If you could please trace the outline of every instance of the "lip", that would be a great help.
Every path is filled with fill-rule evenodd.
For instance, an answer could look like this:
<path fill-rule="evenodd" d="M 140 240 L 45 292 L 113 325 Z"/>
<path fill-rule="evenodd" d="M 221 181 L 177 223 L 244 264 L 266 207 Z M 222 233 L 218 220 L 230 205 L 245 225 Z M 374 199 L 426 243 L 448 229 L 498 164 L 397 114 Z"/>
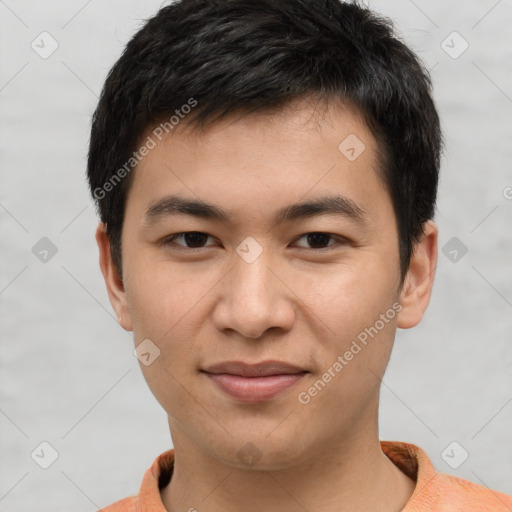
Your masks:
<path fill-rule="evenodd" d="M 255 403 L 267 401 L 277 396 L 298 382 L 308 372 L 300 367 L 279 361 L 266 361 L 255 364 L 249 364 L 239 361 L 227 361 L 209 367 L 202 371 L 214 382 L 219 389 L 237 400 L 248 403 Z"/>

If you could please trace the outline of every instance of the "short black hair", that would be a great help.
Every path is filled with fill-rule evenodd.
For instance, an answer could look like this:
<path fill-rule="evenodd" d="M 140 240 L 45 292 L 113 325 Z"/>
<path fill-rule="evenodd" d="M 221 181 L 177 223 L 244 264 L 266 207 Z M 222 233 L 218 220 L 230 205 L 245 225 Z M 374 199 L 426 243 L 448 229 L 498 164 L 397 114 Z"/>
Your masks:
<path fill-rule="evenodd" d="M 342 100 L 356 108 L 376 138 L 384 164 L 380 171 L 391 197 L 397 221 L 402 282 L 408 269 L 414 245 L 423 233 L 424 223 L 434 216 L 442 142 L 439 119 L 432 96 L 432 85 L 429 73 L 420 60 L 395 33 L 393 23 L 356 2 L 351 3 L 334 0 L 179 0 L 160 9 L 131 39 L 108 75 L 92 120 L 87 172 L 89 185 L 102 222 L 106 223 L 114 263 L 122 276 L 121 237 L 127 193 L 140 155 L 136 151 L 147 128 L 163 122 L 168 133 L 187 112 L 186 123 L 199 126 L 219 120 L 234 112 L 270 111 L 302 97 L 313 97 L 327 101 Z"/>

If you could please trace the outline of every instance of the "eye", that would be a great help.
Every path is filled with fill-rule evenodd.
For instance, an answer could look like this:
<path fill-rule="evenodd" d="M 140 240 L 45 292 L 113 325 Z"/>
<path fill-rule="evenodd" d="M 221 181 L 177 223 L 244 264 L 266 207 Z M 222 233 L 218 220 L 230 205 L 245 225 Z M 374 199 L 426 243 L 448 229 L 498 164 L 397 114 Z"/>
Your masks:
<path fill-rule="evenodd" d="M 212 238 L 211 236 L 205 233 L 192 231 L 193 232 L 188 232 L 178 233 L 167 237 L 162 241 L 162 245 L 168 245 L 173 244 L 190 250 L 199 249 L 203 248 L 203 245 L 209 237 Z M 175 243 L 176 240 L 180 240 L 184 241 L 186 245 Z"/>
<path fill-rule="evenodd" d="M 211 236 L 202 232 L 192 231 L 173 234 L 163 239 L 161 245 L 173 245 L 188 251 L 194 252 L 215 245 L 204 245 Z M 321 232 L 311 232 L 303 235 L 296 240 L 306 239 L 304 240 L 313 247 L 302 246 L 301 248 L 317 250 L 317 251 L 328 250 L 332 247 L 338 245 L 345 245 L 350 242 L 343 237 Z M 176 240 L 180 240 L 184 243 L 177 243 Z M 335 241 L 329 245 L 329 240 Z"/>
<path fill-rule="evenodd" d="M 307 243 L 312 245 L 314 247 L 303 247 L 319 250 L 328 249 L 334 245 L 346 245 L 349 242 L 343 237 L 321 232 L 314 232 L 310 233 L 307 233 L 298 238 L 297 240 L 305 239 Z M 337 239 L 340 242 L 337 244 L 336 243 L 328 245 L 329 238 L 333 240 Z"/>

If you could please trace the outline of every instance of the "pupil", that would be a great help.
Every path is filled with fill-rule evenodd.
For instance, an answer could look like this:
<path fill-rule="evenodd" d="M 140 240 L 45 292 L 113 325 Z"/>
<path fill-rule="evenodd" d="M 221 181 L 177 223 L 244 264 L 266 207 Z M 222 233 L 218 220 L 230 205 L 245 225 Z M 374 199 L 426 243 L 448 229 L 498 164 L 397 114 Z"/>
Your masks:
<path fill-rule="evenodd" d="M 205 239 L 206 235 L 202 233 L 197 232 L 193 232 L 191 233 L 187 233 L 185 236 L 186 244 L 192 247 L 200 247 L 204 242 L 205 244 Z"/>
<path fill-rule="evenodd" d="M 327 245 L 328 240 L 330 236 L 331 235 L 320 233 L 312 233 L 308 235 L 308 242 L 313 248 L 316 244 L 320 243 L 320 245 Z M 325 240 L 325 244 L 321 243 Z"/>
<path fill-rule="evenodd" d="M 185 237 L 187 245 L 191 247 L 200 247 L 205 243 L 205 239 L 206 235 L 204 233 L 196 232 L 192 232 L 190 233 L 186 233 Z M 330 235 L 322 233 L 309 233 L 308 236 L 308 242 L 311 246 L 316 247 L 319 245 L 322 246 L 327 246 Z"/>

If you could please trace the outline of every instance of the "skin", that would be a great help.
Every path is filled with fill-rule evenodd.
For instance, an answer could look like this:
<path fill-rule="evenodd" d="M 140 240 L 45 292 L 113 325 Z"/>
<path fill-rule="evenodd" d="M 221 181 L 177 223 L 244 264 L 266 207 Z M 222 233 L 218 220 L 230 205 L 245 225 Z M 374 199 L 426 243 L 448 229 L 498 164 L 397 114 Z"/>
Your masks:
<path fill-rule="evenodd" d="M 233 511 L 307 511 L 325 512 L 342 510 L 395 512 L 403 507 L 413 493 L 415 483 L 395 466 L 381 451 L 378 432 L 379 390 L 393 344 L 396 328 L 411 328 L 420 321 L 430 299 L 437 257 L 437 225 L 427 221 L 423 237 L 416 245 L 405 283 L 400 287 L 398 235 L 391 199 L 378 172 L 377 142 L 357 112 L 345 105 L 331 105 L 329 110 L 303 98 L 276 112 L 233 115 L 199 132 L 188 129 L 185 121 L 139 163 L 128 196 L 122 236 L 123 280 L 114 267 L 104 224 L 99 225 L 96 233 L 101 266 L 112 305 L 124 329 L 133 331 L 136 345 L 149 338 L 162 351 L 151 365 L 140 365 L 148 385 L 168 415 L 175 454 L 175 468 L 170 484 L 160 492 L 166 510 Z M 254 363 L 274 358 L 301 367 L 309 372 L 296 384 L 268 402 L 243 404 L 220 391 L 200 369 L 221 361 L 236 360 Z M 280 207 L 337 193 L 353 201 L 364 211 L 364 222 L 343 215 L 321 215 L 272 226 L 270 220 Z M 184 215 L 163 217 L 151 225 L 144 214 L 156 200 L 170 193 L 215 204 L 233 213 L 229 223 Z M 307 405 L 299 402 L 298 394 L 309 389 L 365 329 L 398 302 L 402 308 Z M 348 160 L 337 147 L 350 134 L 355 134 L 367 147 L 355 161 Z M 235 250 L 247 236 L 254 237 L 264 252 L 249 264 Z M 183 237 L 161 244 L 167 236 L 188 231 L 207 233 L 193 253 Z M 259 457 L 251 466 L 239 457 L 251 442 Z M 334 235 L 315 246 L 308 240 L 307 233 L 326 233 Z"/>

